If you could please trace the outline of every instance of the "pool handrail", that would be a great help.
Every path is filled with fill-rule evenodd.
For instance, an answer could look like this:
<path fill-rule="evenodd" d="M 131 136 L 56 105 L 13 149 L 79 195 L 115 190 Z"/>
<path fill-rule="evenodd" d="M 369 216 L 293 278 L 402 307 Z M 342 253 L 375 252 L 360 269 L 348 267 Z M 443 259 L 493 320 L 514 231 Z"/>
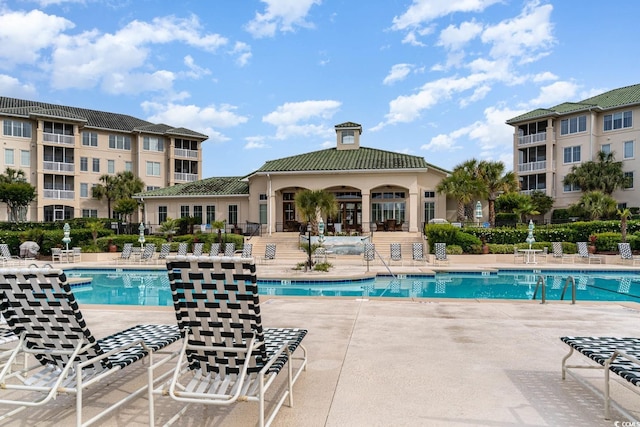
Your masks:
<path fill-rule="evenodd" d="M 546 281 L 543 275 L 539 275 L 537 280 L 535 290 L 532 299 L 535 300 L 537 295 L 538 289 L 542 284 L 541 291 L 541 304 L 545 304 L 546 302 Z"/>
<path fill-rule="evenodd" d="M 572 286 L 572 304 L 575 304 L 576 300 L 576 285 L 575 280 L 573 276 L 568 276 L 565 282 L 561 295 L 560 299 L 564 301 L 564 297 L 567 287 L 568 283 L 571 282 Z"/>

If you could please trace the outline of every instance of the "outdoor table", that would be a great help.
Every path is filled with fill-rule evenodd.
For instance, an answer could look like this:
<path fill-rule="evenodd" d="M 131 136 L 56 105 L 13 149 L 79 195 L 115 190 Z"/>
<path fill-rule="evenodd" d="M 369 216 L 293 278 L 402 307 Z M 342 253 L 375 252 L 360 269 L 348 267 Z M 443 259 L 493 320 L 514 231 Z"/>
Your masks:
<path fill-rule="evenodd" d="M 524 261 L 525 264 L 537 264 L 536 258 L 536 254 L 542 252 L 542 249 L 518 249 L 519 252 L 523 252 L 525 254 Z"/>
<path fill-rule="evenodd" d="M 60 259 L 65 259 L 65 261 L 69 263 L 74 261 L 74 257 L 73 250 L 71 249 L 62 249 Z"/>

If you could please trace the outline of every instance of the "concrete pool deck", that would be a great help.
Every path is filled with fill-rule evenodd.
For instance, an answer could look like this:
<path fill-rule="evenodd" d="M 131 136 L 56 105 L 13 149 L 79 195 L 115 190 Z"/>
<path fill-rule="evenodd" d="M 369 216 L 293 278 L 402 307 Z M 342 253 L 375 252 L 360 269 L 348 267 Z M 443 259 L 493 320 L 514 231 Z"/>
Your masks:
<path fill-rule="evenodd" d="M 562 335 L 588 335 L 639 336 L 640 305 L 635 303 L 551 302 L 544 305 L 530 301 L 407 299 L 383 299 L 262 297 L 263 322 L 266 327 L 302 327 L 310 330 L 303 343 L 309 351 L 309 366 L 294 388 L 294 408 L 282 407 L 273 426 L 557 426 L 561 425 L 612 426 L 615 421 L 626 421 L 616 411 L 612 420 L 604 420 L 602 399 L 573 379 L 561 380 L 560 363 L 569 348 L 558 340 Z M 82 310 L 94 335 L 100 337 L 138 323 L 174 323 L 173 311 L 163 307 L 144 308 L 83 305 Z M 239 403 L 228 408 L 193 406 L 176 426 L 252 426 L 256 424 L 257 403 Z M 5 424 L 11 426 L 74 425 L 74 398 L 61 395 L 53 404 L 23 412 Z M 84 397 L 87 414 L 145 382 L 145 367 L 141 364 Z M 105 426 L 147 426 L 147 400 L 142 396 L 99 423 Z M 640 419 L 640 397 L 621 385 L 613 375 L 612 397 L 625 409 Z M 474 263 L 451 261 L 450 269 L 515 267 L 511 259 L 483 263 L 478 255 Z M 167 398 L 157 398 L 156 423 L 165 422 L 183 406 Z M 337 262 L 330 275 L 366 274 L 366 266 L 358 259 L 357 263 Z M 290 262 L 257 266 L 265 275 L 290 273 Z M 615 265 L 548 264 L 558 268 L 634 268 Z M 597 389 L 602 390 L 601 371 L 581 373 Z M 392 267 L 393 272 L 432 269 L 431 265 L 419 267 Z M 75 266 L 90 266 L 94 263 L 82 263 Z"/>

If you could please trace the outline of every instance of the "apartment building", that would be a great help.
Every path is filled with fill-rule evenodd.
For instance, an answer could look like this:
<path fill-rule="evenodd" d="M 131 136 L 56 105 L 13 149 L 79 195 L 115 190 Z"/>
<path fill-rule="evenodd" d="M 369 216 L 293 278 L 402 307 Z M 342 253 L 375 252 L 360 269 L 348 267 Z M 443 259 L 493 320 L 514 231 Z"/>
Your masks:
<path fill-rule="evenodd" d="M 554 208 L 565 208 L 577 202 L 582 194 L 580 188 L 563 185 L 564 176 L 571 172 L 571 167 L 591 160 L 595 160 L 599 151 L 614 153 L 615 161 L 622 161 L 625 175 L 630 178 L 630 186 L 612 193 L 612 197 L 617 200 L 620 207 L 640 207 L 640 195 L 634 185 L 635 171 L 640 170 L 640 156 L 635 155 L 635 147 L 640 139 L 640 84 L 612 90 L 578 102 L 565 102 L 550 108 L 540 108 L 510 119 L 506 123 L 514 127 L 513 145 L 514 161 L 514 169 L 520 182 L 521 192 L 529 194 L 534 191 L 542 191 L 555 199 Z"/>
<path fill-rule="evenodd" d="M 99 177 L 106 174 L 111 175 L 121 171 L 131 171 L 144 182 L 147 190 L 167 187 L 182 183 L 193 182 L 201 179 L 202 163 L 201 145 L 209 136 L 184 128 L 178 128 L 163 124 L 156 124 L 127 115 L 5 97 L 0 97 L 0 119 L 2 123 L 0 166 L 2 174 L 9 168 L 23 171 L 28 182 L 36 187 L 37 197 L 25 214 L 25 221 L 48 221 L 63 220 L 78 217 L 110 217 L 106 201 L 92 198 L 91 188 L 100 183 Z M 0 210 L 0 220 L 5 221 L 9 220 L 7 212 Z"/>

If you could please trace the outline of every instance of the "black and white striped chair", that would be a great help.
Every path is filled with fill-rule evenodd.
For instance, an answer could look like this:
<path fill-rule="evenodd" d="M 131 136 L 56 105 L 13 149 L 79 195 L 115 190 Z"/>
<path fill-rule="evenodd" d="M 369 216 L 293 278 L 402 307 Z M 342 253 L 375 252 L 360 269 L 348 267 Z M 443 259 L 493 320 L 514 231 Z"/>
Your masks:
<path fill-rule="evenodd" d="M 588 250 L 587 242 L 577 242 L 578 258 L 579 259 L 589 263 L 590 265 L 592 262 L 597 263 L 602 263 L 604 258 L 600 255 L 590 254 Z"/>
<path fill-rule="evenodd" d="M 154 243 L 150 243 L 146 245 L 145 246 L 143 251 L 141 254 L 140 258 L 140 262 L 150 262 L 153 258 L 155 254 L 155 251 L 156 247 Z"/>
<path fill-rule="evenodd" d="M 402 255 L 401 244 L 399 243 L 391 243 L 390 246 L 390 250 L 389 265 L 390 265 L 394 262 L 400 262 L 401 265 L 403 265 L 403 260 Z"/>
<path fill-rule="evenodd" d="M 618 247 L 620 256 L 623 263 L 631 262 L 634 265 L 636 265 L 636 262 L 640 262 L 640 256 L 634 256 L 631 249 L 629 242 L 622 242 L 618 243 Z"/>
<path fill-rule="evenodd" d="M 180 242 L 178 246 L 178 250 L 177 255 L 180 256 L 186 256 L 188 251 L 188 244 L 184 242 Z"/>
<path fill-rule="evenodd" d="M 244 258 L 251 258 L 252 256 L 252 246 L 254 246 L 250 243 L 245 243 L 243 247 L 241 257 Z"/>
<path fill-rule="evenodd" d="M 202 256 L 203 254 L 204 243 L 202 242 L 195 242 L 197 243 L 193 243 L 193 253 L 192 251 L 193 256 Z"/>
<path fill-rule="evenodd" d="M 417 264 L 422 264 L 427 262 L 427 260 L 425 256 L 424 247 L 423 243 L 414 242 L 412 245 L 412 259 L 414 266 L 417 262 Z"/>
<path fill-rule="evenodd" d="M 265 253 L 263 258 L 261 259 L 263 263 L 267 263 L 270 262 L 275 261 L 276 255 L 276 251 L 277 247 L 276 244 L 272 243 L 267 243 L 265 247 Z"/>
<path fill-rule="evenodd" d="M 375 244 L 371 243 L 364 243 L 363 254 L 363 263 L 365 264 L 369 264 L 375 262 L 375 257 L 376 253 L 375 248 Z"/>
<path fill-rule="evenodd" d="M 220 243 L 212 243 L 210 249 L 209 255 L 212 256 L 218 256 L 220 251 Z"/>
<path fill-rule="evenodd" d="M 225 244 L 224 255 L 226 257 L 233 257 L 235 254 L 235 243 L 227 243 Z"/>
<path fill-rule="evenodd" d="M 235 402 L 250 401 L 259 402 L 259 426 L 270 425 L 283 403 L 288 399 L 288 405 L 292 406 L 293 385 L 307 365 L 307 352 L 301 343 L 307 332 L 304 328 L 262 328 L 255 262 L 251 259 L 219 257 L 170 257 L 167 263 L 168 273 L 178 325 L 183 335 L 182 350 L 177 358 L 172 379 L 151 394 L 149 402 L 150 425 L 154 426 L 154 395 L 168 396 L 182 402 L 225 406 Z M 287 387 L 276 388 L 283 393 L 276 401 L 275 407 L 265 420 L 265 396 L 278 373 L 285 369 L 288 376 Z M 153 382 L 153 372 L 169 360 L 165 360 L 150 368 L 149 382 Z"/>
<path fill-rule="evenodd" d="M 49 268 L 2 268 L 0 272 L 0 308 L 13 332 L 19 337 L 19 344 L 11 354 L 0 375 L 0 404 L 18 406 L 14 410 L 5 412 L 0 419 L 5 419 L 28 407 L 43 405 L 55 398 L 61 393 L 76 393 L 77 425 L 82 424 L 82 397 L 87 388 L 95 388 L 97 383 L 126 367 L 180 339 L 180 334 L 176 325 L 138 325 L 101 339 L 96 339 L 87 326 L 63 271 Z M 28 368 L 28 377 L 19 371 L 11 372 L 9 367 L 23 353 L 35 354 L 36 363 Z M 126 395 L 122 400 L 108 407 L 87 422 L 93 422 L 130 400 L 139 396 L 148 390 L 146 386 Z M 16 389 L 36 391 L 42 394 L 25 394 L 11 392 Z"/>
<path fill-rule="evenodd" d="M 442 243 L 441 242 L 437 243 L 434 243 L 435 263 L 436 264 L 448 264 L 449 260 L 447 256 L 446 247 L 446 243 Z"/>
<path fill-rule="evenodd" d="M 115 261 L 116 263 L 125 262 L 129 261 L 131 257 L 133 248 L 133 244 L 131 243 L 125 243 L 122 251 L 120 257 L 116 258 Z"/>
<path fill-rule="evenodd" d="M 170 243 L 163 243 L 162 245 L 161 243 L 161 248 L 157 258 L 156 261 L 158 263 L 162 262 L 163 263 L 165 262 L 167 257 L 170 255 L 171 245 Z"/>

